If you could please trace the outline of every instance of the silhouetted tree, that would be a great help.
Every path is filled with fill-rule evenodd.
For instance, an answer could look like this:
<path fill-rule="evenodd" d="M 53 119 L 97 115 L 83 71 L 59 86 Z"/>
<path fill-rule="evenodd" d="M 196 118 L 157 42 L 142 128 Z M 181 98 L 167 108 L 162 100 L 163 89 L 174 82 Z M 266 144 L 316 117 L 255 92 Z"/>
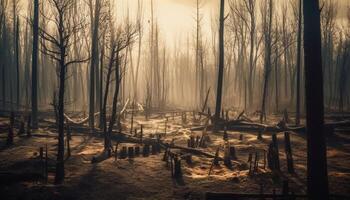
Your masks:
<path fill-rule="evenodd" d="M 43 39 L 51 44 L 51 45 L 42 44 L 43 49 L 42 52 L 50 57 L 57 62 L 58 70 L 57 70 L 59 78 L 58 105 L 57 104 L 58 116 L 58 149 L 56 166 L 56 170 L 55 183 L 59 184 L 63 182 L 64 178 L 64 111 L 65 87 L 66 75 L 67 67 L 79 63 L 85 62 L 89 59 L 75 60 L 67 60 L 70 58 L 68 56 L 69 50 L 72 46 L 70 38 L 77 32 L 83 28 L 83 22 L 77 23 L 73 25 L 71 20 L 67 17 L 69 12 L 73 7 L 74 0 L 50 0 L 49 2 L 51 6 L 53 16 L 50 21 L 53 21 L 53 28 L 56 34 L 53 34 L 45 30 L 40 28 L 40 35 Z M 50 19 L 50 18 L 46 16 L 44 17 Z"/>
<path fill-rule="evenodd" d="M 37 79 L 38 71 L 37 73 L 38 63 L 38 52 L 39 32 L 39 0 L 34 0 L 34 9 L 33 30 L 33 41 L 32 62 L 32 88 L 31 93 L 32 93 L 31 97 L 32 109 L 32 118 L 31 116 L 32 122 L 32 126 L 30 126 L 34 129 L 38 129 L 38 119 L 37 114 L 38 110 L 37 87 L 38 89 Z"/>
<path fill-rule="evenodd" d="M 309 198 L 314 200 L 323 199 L 328 199 L 328 180 L 327 169 L 326 146 L 324 124 L 324 110 L 323 87 L 322 61 L 321 54 L 321 41 L 320 18 L 319 0 L 304 0 L 303 4 L 304 22 L 304 53 L 305 65 L 306 115 L 307 139 L 308 156 L 307 163 L 307 182 Z"/>
<path fill-rule="evenodd" d="M 221 0 L 220 3 L 220 19 L 219 38 L 219 61 L 218 72 L 217 89 L 216 104 L 215 115 L 215 119 L 216 121 L 219 120 L 221 111 L 222 97 L 223 76 L 224 68 L 224 12 L 225 0 Z"/>

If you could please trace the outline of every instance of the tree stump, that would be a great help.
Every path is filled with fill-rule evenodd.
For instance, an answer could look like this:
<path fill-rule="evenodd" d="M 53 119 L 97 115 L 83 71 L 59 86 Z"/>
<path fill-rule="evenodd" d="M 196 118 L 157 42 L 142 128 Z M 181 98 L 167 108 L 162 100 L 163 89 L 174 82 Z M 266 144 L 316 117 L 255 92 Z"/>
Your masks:
<path fill-rule="evenodd" d="M 177 157 L 179 156 L 175 156 L 174 159 L 174 177 L 177 178 L 181 178 L 182 176 L 181 161 L 182 160 Z"/>
<path fill-rule="evenodd" d="M 224 160 L 225 167 L 226 165 L 228 168 L 232 168 L 232 165 L 230 151 L 230 147 L 229 145 L 225 145 Z"/>
<path fill-rule="evenodd" d="M 285 132 L 284 134 L 285 142 L 285 151 L 287 163 L 288 172 L 290 173 L 294 173 L 294 169 L 293 160 L 292 151 L 291 147 L 290 136 L 289 132 Z"/>
<path fill-rule="evenodd" d="M 224 141 L 228 141 L 227 127 L 225 125 L 224 130 L 223 139 Z"/>
<path fill-rule="evenodd" d="M 229 148 L 229 152 L 231 159 L 236 160 L 237 158 L 235 148 L 234 146 L 230 146 Z"/>
<path fill-rule="evenodd" d="M 259 156 L 258 152 L 255 153 L 254 168 L 253 173 L 258 172 L 259 164 Z"/>
<path fill-rule="evenodd" d="M 119 155 L 120 159 L 125 159 L 127 156 L 127 147 L 125 146 L 123 146 L 121 150 Z"/>
<path fill-rule="evenodd" d="M 135 146 L 135 155 L 136 157 L 140 155 L 140 146 Z"/>
<path fill-rule="evenodd" d="M 158 154 L 157 153 L 157 145 L 156 144 L 152 144 L 151 147 L 151 151 L 152 155 Z"/>
<path fill-rule="evenodd" d="M 243 134 L 240 134 L 239 136 L 239 140 L 242 141 L 243 141 Z"/>
<path fill-rule="evenodd" d="M 277 137 L 278 136 L 274 133 L 272 136 L 272 143 L 274 147 L 275 153 L 276 158 L 275 159 L 276 165 L 275 163 L 277 170 L 280 170 L 280 166 L 279 151 Z"/>
<path fill-rule="evenodd" d="M 150 145 L 146 144 L 143 146 L 143 157 L 148 157 L 150 152 Z"/>
<path fill-rule="evenodd" d="M 219 153 L 220 147 L 218 147 L 216 152 L 215 155 L 215 156 L 213 160 L 213 164 L 217 166 L 219 166 L 219 161 L 218 156 L 219 158 Z"/>
<path fill-rule="evenodd" d="M 249 174 L 251 174 L 252 170 L 252 159 L 253 155 L 252 157 L 252 152 L 249 152 L 248 160 L 249 166 Z"/>
<path fill-rule="evenodd" d="M 128 146 L 128 157 L 130 158 L 134 158 L 135 154 L 134 153 L 134 147 L 130 146 L 129 148 Z"/>
<path fill-rule="evenodd" d="M 276 134 L 273 134 L 272 137 L 272 142 L 269 144 L 267 156 L 268 163 L 268 167 L 273 171 L 279 171 L 280 169 L 279 156 L 279 152 L 278 147 Z"/>

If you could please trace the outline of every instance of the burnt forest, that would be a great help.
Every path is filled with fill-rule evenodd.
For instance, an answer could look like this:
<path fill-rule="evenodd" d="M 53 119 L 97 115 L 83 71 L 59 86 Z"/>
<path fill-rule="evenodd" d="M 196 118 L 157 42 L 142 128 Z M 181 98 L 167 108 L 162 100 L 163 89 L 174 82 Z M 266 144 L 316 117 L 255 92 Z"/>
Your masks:
<path fill-rule="evenodd" d="M 350 0 L 0 0 L 0 200 L 170 200 L 174 199 L 197 200 L 350 200 Z"/>

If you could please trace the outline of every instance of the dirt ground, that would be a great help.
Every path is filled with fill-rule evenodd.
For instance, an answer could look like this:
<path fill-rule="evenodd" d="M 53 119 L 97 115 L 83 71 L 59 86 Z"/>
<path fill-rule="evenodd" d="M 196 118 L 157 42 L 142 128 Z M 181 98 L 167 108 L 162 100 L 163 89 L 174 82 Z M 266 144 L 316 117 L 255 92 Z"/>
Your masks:
<path fill-rule="evenodd" d="M 279 132 L 278 136 L 281 172 L 276 174 L 263 167 L 263 160 L 259 164 L 259 172 L 255 174 L 249 174 L 248 159 L 249 152 L 266 150 L 271 140 L 271 133 L 264 133 L 262 140 L 257 140 L 257 133 L 237 132 L 228 132 L 229 141 L 236 149 L 237 156 L 240 167 L 227 168 L 223 163 L 214 167 L 210 177 L 208 174 L 213 158 L 192 155 L 192 165 L 182 161 L 183 178 L 179 179 L 172 178 L 170 169 L 162 159 L 163 153 L 144 157 L 140 156 L 132 159 L 116 159 L 112 157 L 97 163 L 91 163 L 92 158 L 100 154 L 103 150 L 103 139 L 102 135 L 78 132 L 73 130 L 71 143 L 71 157 L 65 161 L 65 182 L 61 185 L 54 185 L 54 171 L 57 143 L 57 134 L 54 129 L 49 129 L 46 123 L 42 121 L 39 129 L 34 132 L 31 138 L 16 135 L 13 146 L 6 146 L 7 132 L 5 128 L 0 128 L 0 174 L 13 173 L 17 174 L 34 173 L 42 174 L 43 168 L 39 156 L 39 148 L 47 145 L 49 161 L 49 175 L 47 184 L 41 180 L 22 180 L 0 181 L 0 191 L 1 199 L 89 199 L 200 199 L 204 199 L 205 192 L 259 193 L 261 190 L 265 193 L 281 192 L 283 180 L 289 180 L 290 190 L 298 194 L 306 194 L 306 136 L 302 134 L 292 133 L 291 139 L 295 170 L 296 174 L 288 174 L 287 169 L 284 148 L 284 134 Z M 330 193 L 335 194 L 350 195 L 350 134 L 346 132 L 338 133 L 327 139 L 327 151 Z M 134 120 L 134 127 L 144 126 L 145 137 L 156 133 L 165 131 L 165 124 L 168 134 L 162 139 L 166 142 L 174 141 L 176 145 L 187 146 L 187 140 L 191 134 L 200 135 L 202 131 L 191 132 L 189 128 L 192 124 L 190 116 L 184 124 L 180 116 L 167 115 L 168 120 L 166 123 L 164 116 L 156 115 L 149 120 L 145 120 L 143 116 L 136 116 Z M 218 146 L 224 144 L 222 132 L 215 133 L 209 132 L 211 142 L 202 151 L 214 154 Z M 8 118 L 0 118 L 0 127 L 5 127 L 8 122 Z M 130 117 L 123 121 L 126 133 L 130 125 Z M 270 124 L 275 121 L 275 117 L 269 117 Z M 126 146 L 136 144 L 119 144 L 119 148 Z M 223 151 L 221 147 L 219 156 L 223 156 Z M 242 133 L 243 140 L 238 139 Z"/>

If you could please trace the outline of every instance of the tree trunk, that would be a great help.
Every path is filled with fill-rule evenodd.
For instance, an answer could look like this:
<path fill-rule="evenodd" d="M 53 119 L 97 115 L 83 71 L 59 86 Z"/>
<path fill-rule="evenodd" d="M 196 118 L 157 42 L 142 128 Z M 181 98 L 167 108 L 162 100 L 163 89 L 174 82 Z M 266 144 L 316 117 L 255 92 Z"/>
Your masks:
<path fill-rule="evenodd" d="M 303 7 L 304 15 L 304 48 L 305 68 L 306 112 L 307 138 L 308 155 L 307 170 L 307 176 L 308 194 L 310 199 L 328 199 L 329 192 L 328 189 L 328 174 L 327 169 L 326 146 L 324 128 L 324 116 L 323 83 L 322 67 L 321 48 L 320 18 L 319 1 L 317 0 L 304 1 Z"/>
<path fill-rule="evenodd" d="M 114 59 L 115 53 L 113 48 L 111 51 L 111 53 L 108 68 L 106 83 L 105 89 L 104 93 L 103 106 L 101 113 L 103 127 L 105 138 L 104 145 L 105 150 L 107 151 L 109 147 L 109 139 L 107 129 L 106 114 L 106 110 L 108 97 L 110 82 L 112 72 L 113 62 L 114 64 Z"/>
<path fill-rule="evenodd" d="M 273 10 L 272 12 L 273 7 L 272 0 L 269 0 L 269 15 L 268 19 L 269 21 L 267 22 L 267 16 L 265 16 L 265 23 L 269 24 L 265 25 L 264 31 L 266 31 L 265 36 L 265 53 L 264 80 L 263 87 L 262 104 L 260 118 L 260 122 L 263 123 L 263 122 L 266 118 L 266 101 L 268 89 L 269 76 L 271 69 L 271 40 L 272 22 L 272 18 Z M 268 13 L 264 14 L 267 15 L 267 14 Z"/>
<path fill-rule="evenodd" d="M 61 52 L 59 64 L 60 69 L 59 82 L 59 89 L 58 110 L 58 150 L 57 157 L 56 170 L 55 183 L 58 184 L 62 183 L 64 179 L 65 174 L 64 169 L 64 99 L 65 81 L 66 77 L 65 76 L 66 71 L 65 60 L 65 47 L 61 48 Z"/>
<path fill-rule="evenodd" d="M 222 89 L 223 81 L 224 61 L 224 6 L 225 0 L 221 0 L 220 7 L 220 20 L 219 39 L 219 57 L 218 76 L 217 89 L 216 104 L 215 117 L 215 121 L 217 121 L 220 117 L 221 108 L 222 100 Z"/>
<path fill-rule="evenodd" d="M 107 138 L 107 143 L 108 153 L 112 147 L 111 142 L 111 136 L 113 128 L 117 118 L 117 104 L 119 91 L 121 79 L 120 81 L 120 75 L 119 68 L 120 64 L 119 59 L 119 52 L 117 52 L 116 56 L 116 60 L 115 79 L 115 90 L 113 99 L 112 112 L 112 113 L 108 129 Z"/>
<path fill-rule="evenodd" d="M 92 39 L 91 51 L 92 55 L 91 56 L 90 77 L 90 87 L 89 108 L 89 125 L 92 131 L 94 130 L 94 126 L 95 120 L 94 121 L 95 105 L 95 74 L 96 68 L 98 61 L 98 37 L 99 21 L 100 15 L 99 17 L 100 11 L 100 1 L 96 0 L 95 3 L 95 9 L 94 18 L 92 26 L 93 26 L 92 30 L 92 35 L 91 39 Z"/>
<path fill-rule="evenodd" d="M 303 1 L 299 0 L 299 14 L 298 25 L 298 29 L 297 48 L 297 65 L 296 69 L 297 73 L 296 98 L 296 120 L 295 122 L 297 127 L 300 123 L 300 97 L 301 99 L 300 90 L 301 72 L 301 34 L 302 28 L 301 24 L 302 16 L 302 10 L 301 12 L 302 6 L 302 2 Z"/>
<path fill-rule="evenodd" d="M 39 31 L 39 0 L 34 0 L 34 10 L 33 31 L 33 42 L 32 63 L 32 96 L 31 100 L 32 104 L 32 118 L 31 116 L 32 122 L 32 126 L 33 130 L 38 128 L 38 123 L 37 114 L 38 110 L 37 99 L 37 76 L 38 56 L 38 51 Z"/>

